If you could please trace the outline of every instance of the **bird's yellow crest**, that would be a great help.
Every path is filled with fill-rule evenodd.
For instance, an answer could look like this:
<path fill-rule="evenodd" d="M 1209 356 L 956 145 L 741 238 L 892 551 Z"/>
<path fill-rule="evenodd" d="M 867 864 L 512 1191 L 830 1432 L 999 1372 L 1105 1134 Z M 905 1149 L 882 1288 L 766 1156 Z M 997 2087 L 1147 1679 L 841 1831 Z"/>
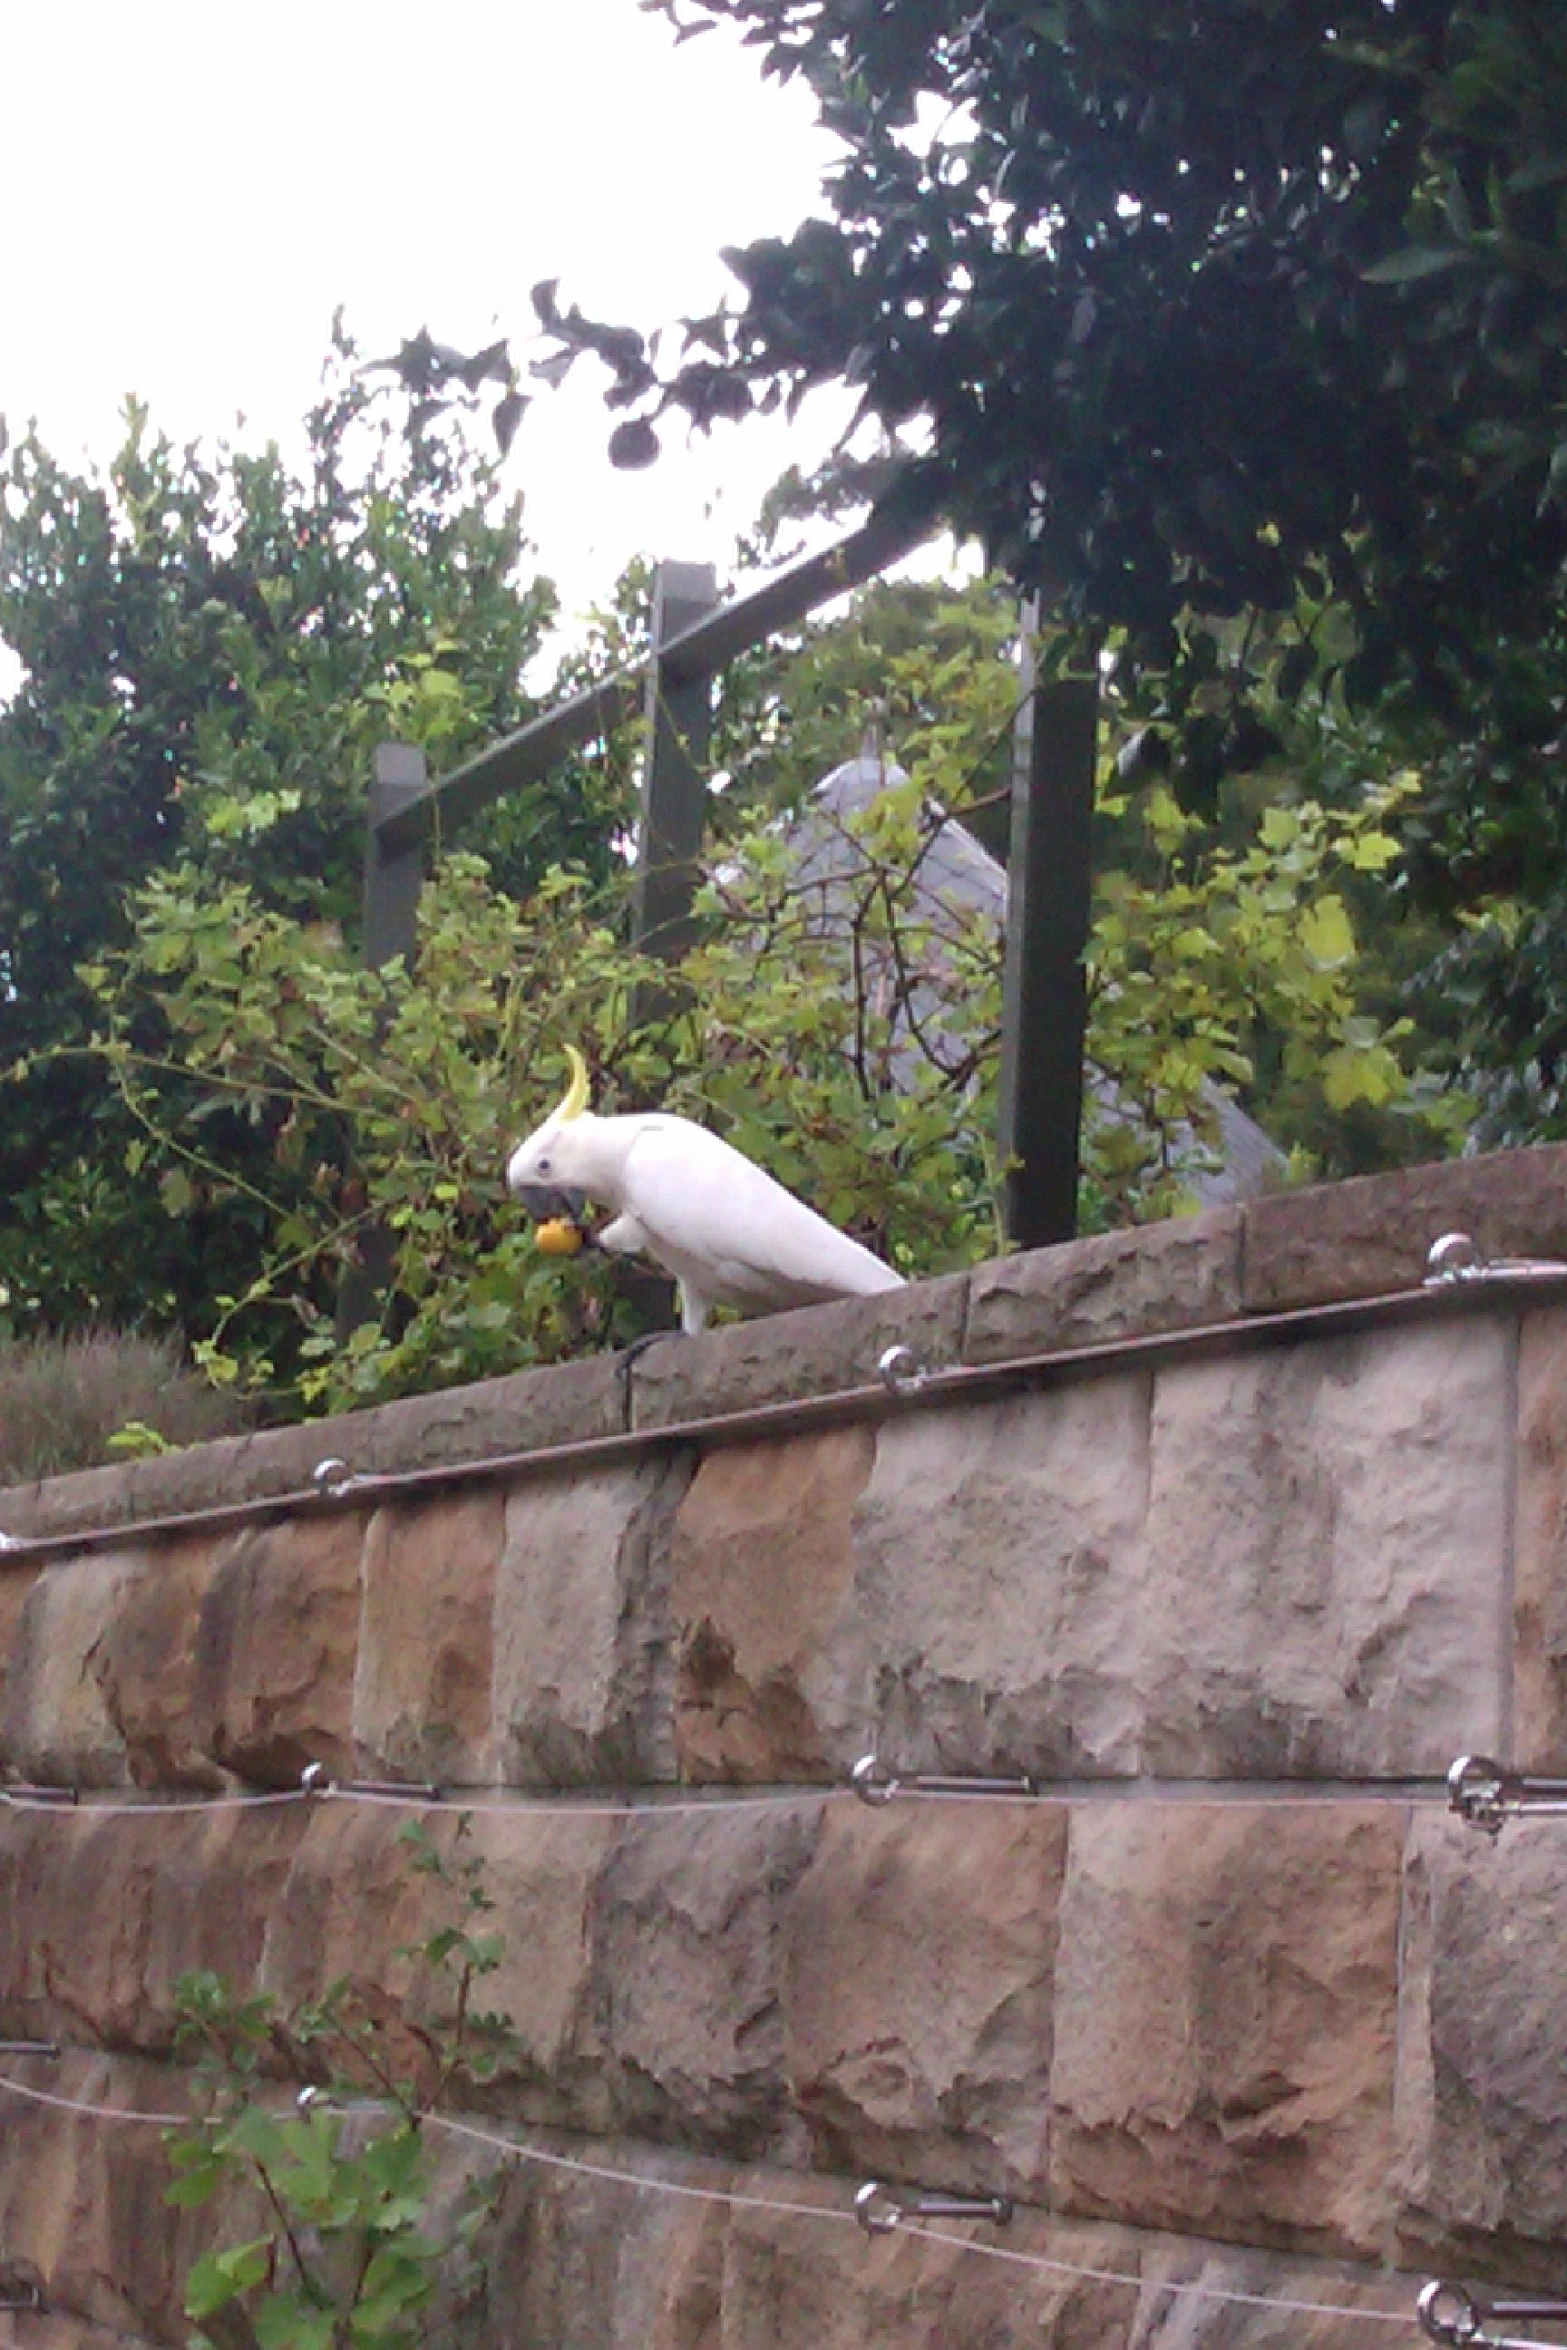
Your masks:
<path fill-rule="evenodd" d="M 568 1044 L 563 1047 L 570 1071 L 570 1083 L 556 1113 L 558 1120 L 565 1121 L 578 1117 L 587 1109 L 589 1100 L 589 1077 L 586 1062 L 575 1046 Z"/>

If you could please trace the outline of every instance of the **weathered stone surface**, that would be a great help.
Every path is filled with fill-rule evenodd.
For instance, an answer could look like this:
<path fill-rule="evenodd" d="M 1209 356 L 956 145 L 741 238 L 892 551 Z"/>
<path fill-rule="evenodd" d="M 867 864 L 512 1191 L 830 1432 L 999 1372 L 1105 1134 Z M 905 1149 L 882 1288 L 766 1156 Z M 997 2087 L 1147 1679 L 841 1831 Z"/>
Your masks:
<path fill-rule="evenodd" d="M 1567 2011 L 1557 1991 L 1567 1837 L 1516 1825 L 1495 1846 L 1427 1806 L 1158 1798 L 1074 1795 L 1068 1856 L 1055 1804 L 859 1806 L 817 1793 L 740 1808 L 513 1804 L 428 1824 L 454 1868 L 479 1855 L 505 1955 L 479 1996 L 516 2018 L 517 2047 L 476 2097 L 495 2119 L 568 2132 L 561 2151 L 831 2210 L 826 2221 L 517 2167 L 475 2350 L 867 2350 L 869 2346 L 1343 2350 L 1344 2321 L 1209 2301 L 1179 2284 L 1354 2303 L 1377 2287 L 1307 2263 L 1300 2249 L 1398 2257 L 1430 2268 L 1567 2288 L 1567 2126 L 1557 2110 Z M 874 1744 L 889 1768 L 1238 1778 L 1434 1774 L 1465 1747 L 1567 1771 L 1567 1307 L 1510 1297 L 1373 1331 L 1118 1371 L 709 1451 L 469 1484 L 260 1529 L 0 1566 L 0 1760 L 12 1774 L 110 1787 L 212 1789 L 236 1772 L 286 1791 L 306 1758 L 377 1775 L 641 1785 L 657 1779 L 823 1780 Z M 450 1889 L 410 1868 L 399 1809 L 336 1801 L 116 1818 L 0 1807 L 0 2032 L 75 2044 L 46 2081 L 169 2106 L 172 1987 L 196 1966 L 297 1998 L 346 1973 L 417 2074 L 454 1995 L 396 1954 L 451 1914 Z M 160 2147 L 87 2119 L 22 2133 L 0 2094 L 0 2257 L 44 2249 L 80 2345 L 182 2340 Z M 1207 1319 L 1234 1218 L 999 1266 L 975 1277 L 968 1336 L 984 1357 Z M 158 1462 L 102 1473 L 89 1493 L 237 1500 L 338 1450 L 366 1469 L 510 1448 L 489 1389 L 418 1430 L 421 1409 L 206 1449 L 178 1488 Z M 1121 2283 L 1014 2266 L 913 2233 L 868 2243 L 845 2216 L 859 2176 L 1051 2196 L 1072 2216 L 1025 2211 L 995 2246 L 1117 2271 Z M 768 1386 L 777 1321 L 719 1335 L 680 1374 L 756 1352 L 751 1388 L 689 1387 L 681 1413 L 862 1380 L 882 1301 L 795 1317 L 816 1361 Z M 1503 1248 L 1547 1249 L 1534 1173 L 1505 1177 L 1510 1230 L 1449 1213 Z M 521 1421 L 575 1437 L 615 1384 L 602 1362 L 558 1425 L 545 1372 Z M 905 1315 L 939 1309 L 931 1359 L 956 1360 L 959 1283 L 886 1301 Z"/>
<path fill-rule="evenodd" d="M 1137 1569 L 1147 1481 L 1148 1377 L 1131 1373 L 984 1405 L 933 1408 L 886 1425 L 879 1431 L 874 1471 L 854 1515 L 855 1583 L 832 1639 L 801 1679 L 826 1752 L 841 1770 L 873 1744 L 892 1770 L 1030 1770 L 1046 1775 L 1135 1770 L 1141 1726 L 1133 1633 L 1142 1597 Z"/>
<path fill-rule="evenodd" d="M 356 1765 L 362 1776 L 422 1779 L 462 1786 L 491 1780 L 495 1763 L 492 1738 L 493 1618 L 496 1578 L 505 1532 L 505 1495 L 498 1486 L 486 1484 L 421 1502 L 388 1505 L 371 1518 L 363 1559 L 363 1599 L 354 1690 L 353 1725 Z"/>
<path fill-rule="evenodd" d="M 782 1993 L 786 1910 L 821 1832 L 823 1803 L 803 1802 L 646 1813 L 625 1823 L 596 1888 L 593 1923 L 593 2038 L 602 2051 L 615 2122 L 628 2131 L 742 2155 L 791 2151 L 785 2086 Z"/>
<path fill-rule="evenodd" d="M 1567 1774 L 1567 1308 L 1556 1304 L 1524 1315 L 1520 1328 L 1516 1524 L 1514 1542 L 1513 1739 L 1510 1760 L 1523 1770 L 1555 1775 Z"/>
<path fill-rule="evenodd" d="M 1359 1338 L 1298 1343 L 1214 1362 L 1165 1366 L 1155 1378 L 1143 1593 L 1125 1625 L 1138 1653 L 1128 1666 L 1147 1722 L 1139 1759 L 1153 1773 L 1215 1775 L 1439 1775 L 1457 1752 L 1496 1741 L 1503 1716 L 1509 1629 L 1505 1615 L 1510 1486 L 1512 1363 L 1509 1330 L 1492 1319 L 1462 1318 Z"/>
<path fill-rule="evenodd" d="M 414 1869 L 397 1833 L 406 1815 L 388 1807 L 298 1801 L 255 1806 L 0 1811 L 0 2024 L 15 2035 L 85 2041 L 150 2055 L 164 2055 L 173 2044 L 176 1983 L 196 1969 L 218 1973 L 242 1996 L 260 1984 L 290 2001 L 317 1996 L 336 1975 L 349 1975 L 385 2004 L 406 1991 L 415 1970 L 397 1946 L 432 1930 L 462 1907 Z M 552 1955 L 556 1927 L 549 1918 L 528 1920 L 522 1946 Z M 456 1837 L 456 1815 L 446 1814 L 431 1831 L 446 1849 Z"/>
<path fill-rule="evenodd" d="M 677 1334 L 639 1357 L 633 1371 L 633 1426 L 647 1428 L 875 1384 L 879 1356 L 892 1344 L 907 1344 L 929 1368 L 945 1367 L 960 1361 L 969 1276 L 954 1275 L 913 1283 L 904 1288 L 713 1329 L 692 1337 Z"/>
<path fill-rule="evenodd" d="M 0 2350 L 154 2350 L 149 2337 L 92 2325 L 89 2321 L 51 2312 L 46 2307 L 39 2311 L 25 2310 L 15 2316 L 0 2309 Z"/>
<path fill-rule="evenodd" d="M 689 1474 L 689 1464 L 653 1456 L 629 1466 L 576 1474 L 539 1474 L 517 1481 L 507 1495 L 505 1544 L 495 1590 L 494 1705 L 503 1774 L 510 1783 L 555 1785 L 665 1778 L 673 1769 L 668 1726 L 670 1663 L 666 1552 L 669 1522 Z"/>
<path fill-rule="evenodd" d="M 215 1809 L 206 1815 L 149 1807 L 128 1812 L 7 1810 L 0 1814 L 0 2016 L 9 2035 L 92 2043 L 162 2055 L 173 2045 L 177 1979 L 196 1969 L 217 1971 L 243 1991 L 255 1978 L 270 1906 L 281 1890 L 301 1823 L 299 1808 Z"/>
<path fill-rule="evenodd" d="M 222 1786 L 225 1775 L 197 1741 L 195 1703 L 201 1613 L 233 1539 L 193 1533 L 144 1551 L 140 1572 L 117 1588 L 113 1606 L 105 1611 L 91 1654 L 91 1665 L 108 1716 L 123 1741 L 129 1775 L 136 1784 L 151 1788 Z"/>
<path fill-rule="evenodd" d="M 508 2114 L 583 2128 L 605 2127 L 607 2101 L 591 2035 L 591 1924 L 597 1887 L 618 1823 L 587 1811 L 550 1816 L 524 1808 L 474 1814 L 465 1834 L 452 1811 L 413 1814 L 380 1806 L 330 1800 L 311 1807 L 308 1826 L 269 1916 L 259 1978 L 285 2007 L 316 1997 L 338 1978 L 348 1980 L 361 2007 L 391 2029 L 414 2078 L 431 2082 L 430 2042 L 416 2036 L 431 2026 L 449 2030 L 455 2017 L 456 1974 L 412 1953 L 449 1925 L 501 1938 L 500 1963 L 477 1984 L 477 2004 L 510 2017 L 516 2038 L 498 2066 Z M 446 1880 L 414 1867 L 397 1834 L 414 1815 L 450 1873 Z M 479 1888 L 493 1907 L 471 1914 L 464 1907 L 461 1871 L 474 1860 L 480 1864 Z"/>
<path fill-rule="evenodd" d="M 1244 1308 L 1250 1313 L 1368 1296 L 1419 1285 L 1431 1242 L 1455 1228 L 1471 1235 L 1489 1255 L 1567 1257 L 1567 1145 L 1558 1144 L 1419 1167 L 1260 1198 L 1244 1206 Z"/>
<path fill-rule="evenodd" d="M 347 1510 L 313 1517 L 297 1516 L 241 1535 L 226 1549 L 203 1602 L 198 1630 L 193 1716 L 198 1741 L 216 1762 L 248 1782 L 271 1786 L 296 1785 L 306 1764 L 319 1760 L 336 1776 L 352 1768 L 352 1701 L 360 1607 L 360 1568 L 366 1528 L 359 1514 Z"/>
<path fill-rule="evenodd" d="M 554 2346 L 635 2345 L 637 2350 L 716 2350 L 727 2213 L 719 2200 L 729 2174 L 718 2166 L 647 2148 L 611 2144 L 602 2150 L 607 2161 L 657 2183 L 671 2178 L 678 2186 L 714 2195 L 710 2203 L 612 2179 L 571 2177 L 519 2162 L 505 2179 L 493 2240 L 491 2282 L 473 2350 L 554 2350 Z"/>
<path fill-rule="evenodd" d="M 963 1359 L 976 1364 L 1222 1322 L 1241 1312 L 1241 1211 L 1227 1209 L 1000 1258 L 972 1271 Z"/>
<path fill-rule="evenodd" d="M 178 2344 L 188 2332 L 181 2311 L 181 2281 L 211 2222 L 199 2215 L 175 2213 L 162 2202 L 168 2165 L 157 2123 L 107 2123 L 0 2096 L 0 2246 L 8 2271 L 42 2286 L 57 2325 L 72 2320 L 107 2332 Z M 6 2068 L 43 2090 L 116 2108 L 177 2114 L 186 2108 L 180 2076 L 169 2069 L 70 2054 L 60 2063 L 8 2059 Z M 38 2320 L 18 2318 L 16 2339 L 26 2349 Z"/>
<path fill-rule="evenodd" d="M 6 1719 L 6 1694 L 14 1655 L 19 1639 L 22 1613 L 41 1568 L 21 1565 L 7 1569 L 0 1565 L 0 1767 L 8 1760 L 4 1744 L 4 1726 Z"/>
<path fill-rule="evenodd" d="M 1555 1823 L 1509 1827 L 1495 1843 L 1459 1820 L 1418 1814 L 1411 1839 L 1401 2018 L 1398 2120 L 1402 2239 L 1407 2258 L 1425 2257 L 1559 2292 L 1567 2288 L 1567 2108 L 1561 2085 L 1567 2065 L 1567 1985 L 1562 1964 L 1563 1919 L 1567 1916 L 1567 1843 Z"/>
<path fill-rule="evenodd" d="M 0 1530 L 13 1537 L 67 1534 L 101 1526 L 117 1527 L 135 1514 L 133 1470 L 143 1464 L 121 1463 L 0 1490 Z"/>
<path fill-rule="evenodd" d="M 908 1802 L 877 1810 L 842 1801 L 827 1813 L 819 1843 L 788 1909 L 784 2012 L 791 2089 L 825 2167 L 906 2178 L 952 2190 L 1036 2191 L 1045 2177 L 1056 1923 L 1066 1843 L 1066 1810 L 1061 1805 L 978 1805 Z"/>
<path fill-rule="evenodd" d="M 320 1424 L 319 1435 L 333 1440 L 325 1446 L 372 1470 L 389 1473 L 416 1467 L 452 1465 L 616 1433 L 625 1426 L 624 1390 L 615 1356 L 601 1353 L 572 1363 L 523 1371 L 501 1378 L 381 1405 L 371 1411 Z M 335 1441 L 341 1431 L 353 1446 L 352 1455 Z"/>
<path fill-rule="evenodd" d="M 1067 2211 L 1210 2236 L 1289 2244 L 1334 2254 L 1375 2256 L 1387 2247 L 1392 2221 L 1390 2186 L 1402 1809 L 1341 1802 L 1289 1809 L 1260 1803 L 1075 1805 L 1060 1923 L 1052 2096 L 1051 2201 Z"/>
<path fill-rule="evenodd" d="M 469 2350 L 879 2350 L 1196 2350 L 1344 2350 L 1346 2320 L 1224 2302 L 1225 2293 L 1404 2314 L 1414 2292 L 1353 2270 L 1057 2219 L 1022 2209 L 1009 2228 L 947 2226 L 867 2241 L 851 2219 L 848 2181 L 819 2182 L 778 2170 L 732 2168 L 613 2139 L 597 2151 L 621 2177 L 586 2177 L 519 2160 L 501 2165 L 494 2219 L 480 2240 L 486 2267 L 477 2294 L 444 2277 L 429 2318 L 440 2339 L 455 2319 Z M 111 2350 L 130 2342 L 182 2343 L 189 2330 L 178 2309 L 183 2276 L 213 2230 L 214 2212 L 176 2213 L 163 2204 L 164 2157 L 155 2125 L 106 2126 L 18 2105 L 0 2130 L 0 2243 L 10 2255 L 5 2272 L 44 2286 L 52 2313 L 14 2319 L 16 2350 Z M 70 2059 L 47 2083 L 109 2105 L 155 2112 L 180 2110 L 178 2079 L 159 2068 Z M 433 2235 L 445 2244 L 463 2178 L 492 2169 L 495 2157 L 437 2134 Z"/>
<path fill-rule="evenodd" d="M 849 2218 L 847 2182 L 817 2183 L 763 2168 L 738 2173 L 617 2146 L 608 2158 L 648 2183 L 563 2177 L 519 2165 L 502 2201 L 489 2321 L 474 2350 L 599 2350 L 600 2344 L 645 2350 L 1005 2350 L 1336 2350 L 1360 2333 L 1337 2312 L 1346 2307 L 1407 2319 L 1416 2289 L 1356 2269 L 1059 2219 L 1022 2209 L 1008 2228 L 952 2225 L 864 2240 Z M 743 2199 L 730 2208 L 658 2193 L 658 2181 L 720 2197 L 731 2188 Z M 1225 2301 L 1235 2293 L 1288 2304 L 1275 2309 Z M 1366 2327 L 1366 2339 L 1397 2338 L 1388 2327 Z M 1326 2305 L 1328 2316 L 1304 2315 L 1298 2305 Z"/>
<path fill-rule="evenodd" d="M 1498 1737 L 1506 1695 L 1505 1581 L 1510 1479 L 1511 1354 L 1505 1321 L 1464 1317 L 1347 1340 L 1317 1340 L 924 1411 L 881 1425 L 868 1481 L 863 1430 L 721 1450 L 703 1461 L 675 1523 L 672 1590 L 677 1632 L 677 1749 L 690 1775 L 765 1778 L 840 1774 L 874 1741 L 890 1767 L 1257 1776 L 1439 1773 L 1461 1748 Z"/>
<path fill-rule="evenodd" d="M 838 2215 L 815 2222 L 745 2207 L 736 2209 L 726 2235 L 722 2302 L 712 2339 L 716 2350 L 861 2350 L 893 2344 L 904 2350 L 1083 2350 L 1129 2342 L 1138 2298 L 1136 2285 L 994 2261 L 963 2241 L 963 2232 L 890 2236 L 858 2245 Z M 972 2242 L 1090 2269 L 1112 2269 L 1125 2247 L 1105 2231 L 1044 2222 L 1037 2214 L 1021 2214 L 1007 2229 L 972 2228 Z"/>
<path fill-rule="evenodd" d="M 34 1579 L 21 1608 L 11 1648 L 0 1728 L 0 1755 L 15 1775 L 34 1782 L 89 1787 L 124 1784 L 129 1775 L 125 1740 L 95 1668 L 103 1631 L 148 1568 L 148 1554 L 132 1546 L 122 1550 L 96 1552 L 50 1565 Z"/>
<path fill-rule="evenodd" d="M 602 1356 L 386 1404 L 332 1419 L 239 1436 L 6 1490 L 0 1497 L 0 1529 L 17 1536 L 55 1536 L 306 1492 L 318 1462 L 336 1456 L 358 1473 L 385 1473 L 446 1466 L 617 1432 L 624 1426 L 623 1392 L 613 1357 Z"/>
<path fill-rule="evenodd" d="M 703 1460 L 675 1518 L 671 1539 L 671 1610 L 675 1627 L 674 1739 L 680 1776 L 689 1780 L 788 1781 L 830 1776 L 837 1758 L 829 1755 L 806 1694 L 816 1665 L 851 1602 L 853 1509 L 873 1469 L 875 1438 L 867 1426 L 718 1449 Z"/>

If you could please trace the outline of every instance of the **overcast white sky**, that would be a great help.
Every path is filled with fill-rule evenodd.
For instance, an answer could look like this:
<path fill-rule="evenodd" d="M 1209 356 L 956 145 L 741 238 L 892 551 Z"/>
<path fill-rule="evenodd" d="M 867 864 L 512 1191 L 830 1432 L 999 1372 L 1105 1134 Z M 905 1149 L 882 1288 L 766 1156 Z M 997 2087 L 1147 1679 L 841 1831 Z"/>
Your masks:
<path fill-rule="evenodd" d="M 436 9 L 399 0 L 116 0 L 9 0 L 3 9 L 6 116 L 0 147 L 0 215 L 8 225 L 0 289 L 0 410 L 14 430 L 32 416 L 60 457 L 109 454 L 123 396 L 135 391 L 174 437 L 288 438 L 311 400 L 336 304 L 364 349 L 380 352 L 426 323 L 436 339 L 471 349 L 499 331 L 525 356 L 533 325 L 528 288 L 550 275 L 591 314 L 646 326 L 712 305 L 727 282 L 718 247 L 789 229 L 814 206 L 828 150 L 801 89 L 764 82 L 754 56 L 721 32 L 682 44 L 631 0 L 448 0 Z M 766 488 L 792 456 L 814 461 L 843 411 L 806 418 L 795 436 L 771 421 L 724 429 L 639 475 L 613 473 L 595 363 L 584 361 L 560 394 L 540 387 L 508 462 L 540 560 L 577 605 L 603 592 L 632 551 L 723 563 Z"/>

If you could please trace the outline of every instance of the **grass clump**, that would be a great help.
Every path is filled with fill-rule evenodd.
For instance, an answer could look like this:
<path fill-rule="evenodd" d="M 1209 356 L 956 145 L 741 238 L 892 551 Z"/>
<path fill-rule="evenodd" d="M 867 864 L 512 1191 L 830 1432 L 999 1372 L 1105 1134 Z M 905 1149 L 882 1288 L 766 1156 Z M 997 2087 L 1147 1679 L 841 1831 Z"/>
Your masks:
<path fill-rule="evenodd" d="M 100 1331 L 69 1336 L 0 1340 L 0 1488 L 110 1462 L 129 1453 L 162 1451 L 238 1431 L 248 1424 L 244 1406 L 187 1369 L 173 1340 Z"/>

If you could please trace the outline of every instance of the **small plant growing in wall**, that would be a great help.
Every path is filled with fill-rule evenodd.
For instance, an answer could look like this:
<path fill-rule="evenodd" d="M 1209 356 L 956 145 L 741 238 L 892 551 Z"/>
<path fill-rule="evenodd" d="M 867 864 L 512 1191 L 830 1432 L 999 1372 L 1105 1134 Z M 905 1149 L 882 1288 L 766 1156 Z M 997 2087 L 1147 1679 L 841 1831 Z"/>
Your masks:
<path fill-rule="evenodd" d="M 454 2087 L 490 2077 L 516 2039 L 510 2020 L 480 2005 L 481 1985 L 500 1963 L 503 1941 L 485 1925 L 492 1908 L 479 1858 L 465 1851 L 466 1815 L 448 1854 L 415 1822 L 400 1831 L 412 1869 L 450 1897 L 445 1922 L 396 1954 L 414 1962 L 408 1991 L 396 2001 L 370 2000 L 345 1977 L 285 2012 L 271 1995 L 244 1997 L 212 1971 L 187 1974 L 177 1984 L 177 2045 L 210 2086 L 208 2110 L 167 2138 L 172 2177 L 165 2199 L 181 2209 L 224 2203 L 218 2239 L 194 2261 L 185 2280 L 184 2305 L 197 2350 L 395 2350 L 430 2338 L 427 2317 L 439 2291 L 458 2296 L 477 2281 L 479 2237 L 494 2208 L 492 2187 L 478 2181 L 440 2237 L 430 2225 L 436 2180 L 424 2123 Z"/>

